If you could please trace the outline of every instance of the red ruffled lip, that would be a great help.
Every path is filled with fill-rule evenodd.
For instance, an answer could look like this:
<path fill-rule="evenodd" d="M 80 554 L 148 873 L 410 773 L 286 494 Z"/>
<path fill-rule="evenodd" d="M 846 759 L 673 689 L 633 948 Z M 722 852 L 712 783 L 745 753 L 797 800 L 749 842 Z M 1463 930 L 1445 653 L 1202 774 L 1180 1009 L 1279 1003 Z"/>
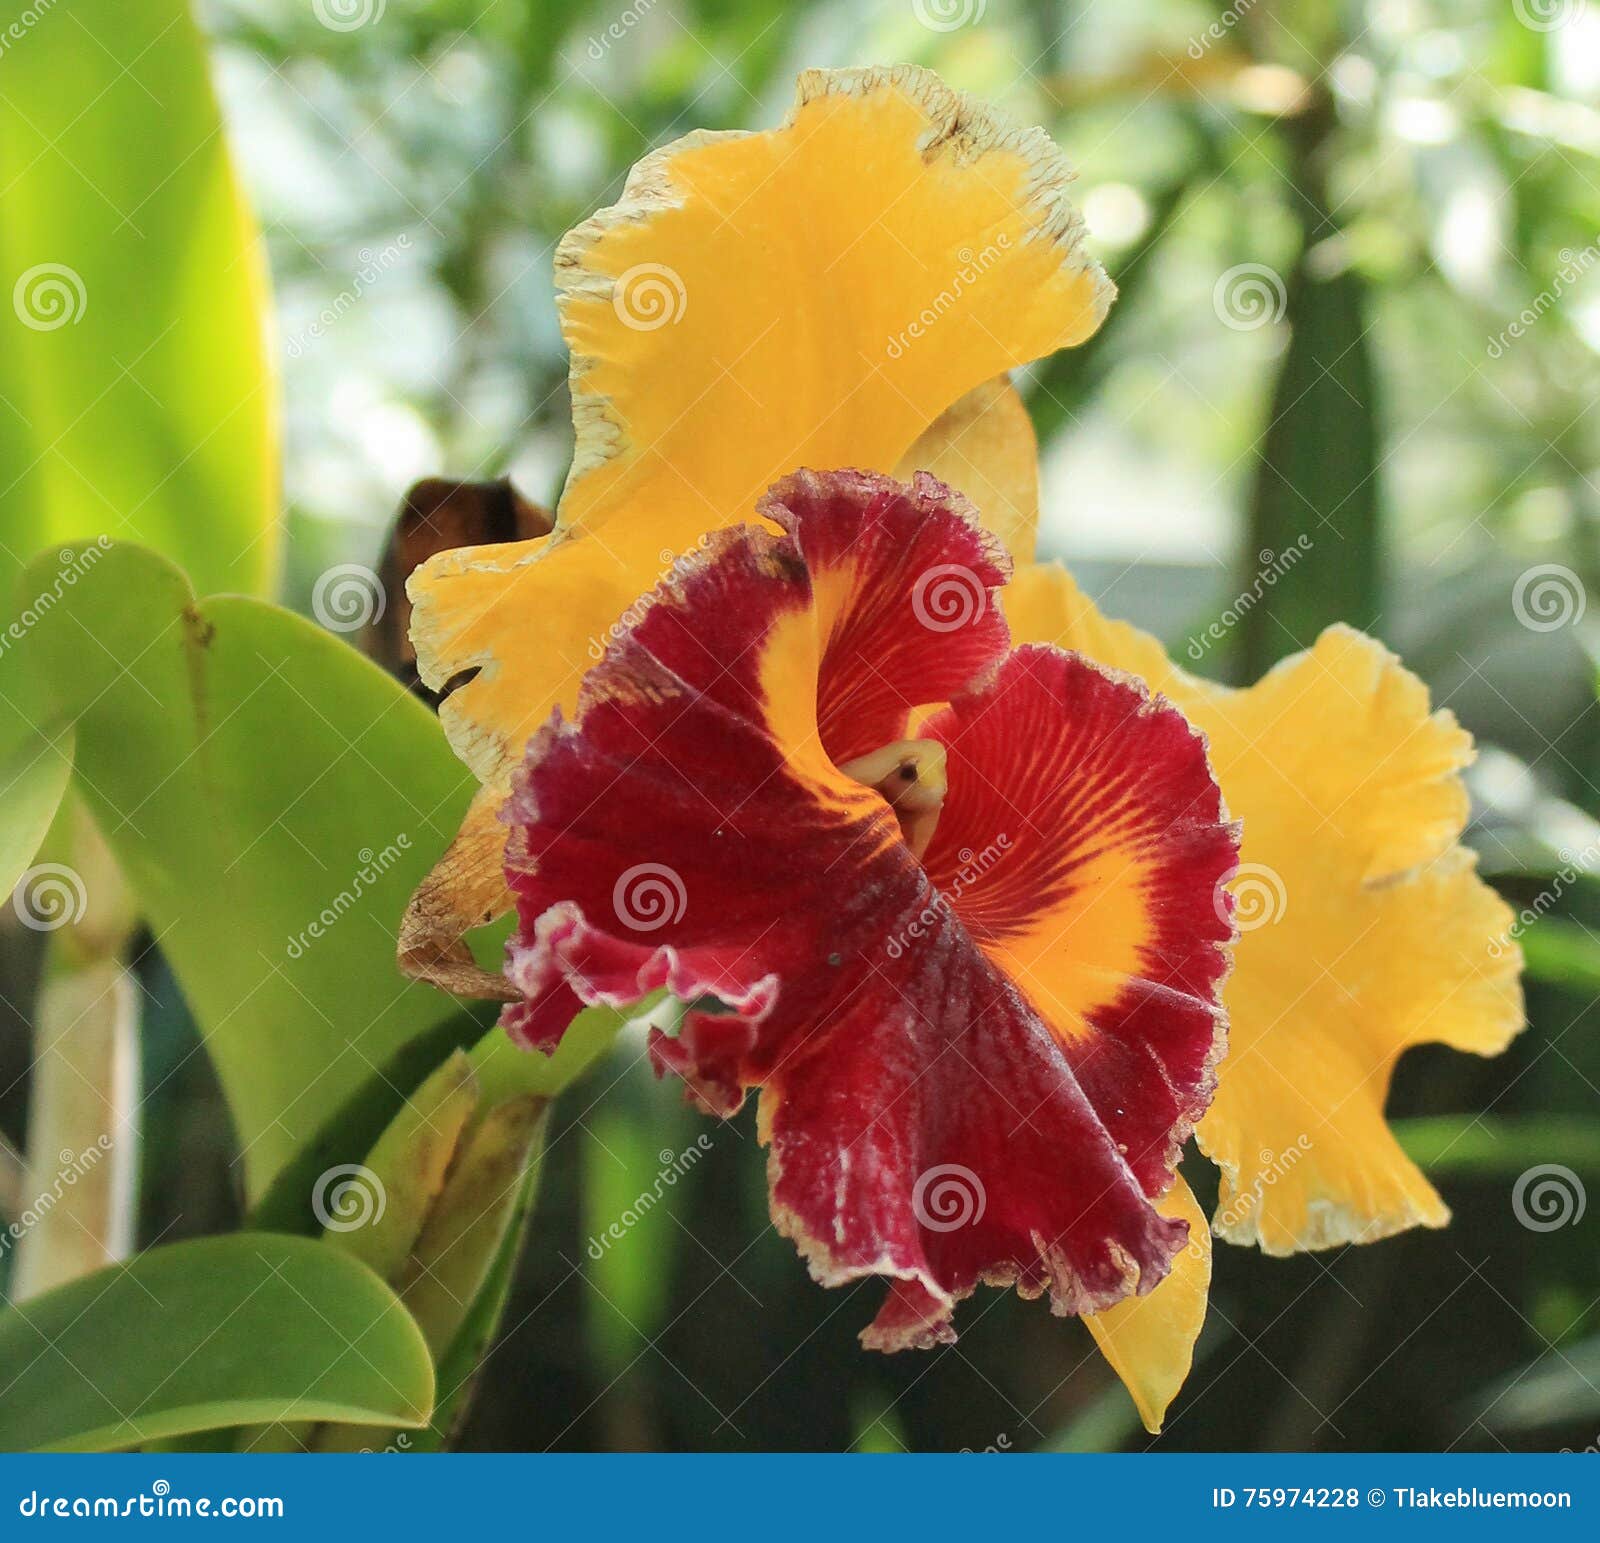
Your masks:
<path fill-rule="evenodd" d="M 908 486 L 863 472 L 801 473 L 774 488 L 761 510 L 785 532 L 724 531 L 661 588 L 589 676 L 573 722 L 556 717 L 532 740 L 509 804 L 508 878 L 519 906 L 506 974 L 524 996 L 502 1019 L 520 1043 L 551 1050 L 581 1003 L 626 1006 L 662 988 L 690 1005 L 675 1036 L 652 1033 L 652 1055 L 710 1113 L 729 1114 L 758 1086 L 774 1216 L 825 1285 L 882 1274 L 892 1290 L 863 1341 L 884 1350 L 949 1340 L 953 1305 L 982 1281 L 1050 1295 L 1057 1312 L 1095 1312 L 1162 1279 L 1188 1230 L 1149 1204 L 1168 1184 L 1179 1145 L 1209 1101 L 1223 1028 L 1217 996 L 1233 927 L 1213 898 L 1238 852 L 1199 738 L 1177 711 L 1133 683 L 1052 648 L 1012 651 L 994 598 L 1007 562 L 959 496 L 924 475 Z M 838 765 L 905 738 L 914 708 L 953 702 L 918 732 L 945 747 L 951 783 L 924 863 L 913 858 L 883 797 L 839 773 Z"/>

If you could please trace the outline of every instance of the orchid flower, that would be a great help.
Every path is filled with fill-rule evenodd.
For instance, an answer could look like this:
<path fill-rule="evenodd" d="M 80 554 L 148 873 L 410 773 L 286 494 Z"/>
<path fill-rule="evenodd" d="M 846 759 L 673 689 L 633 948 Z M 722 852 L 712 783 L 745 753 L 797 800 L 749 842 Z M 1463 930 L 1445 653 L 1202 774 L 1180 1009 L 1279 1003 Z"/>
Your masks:
<path fill-rule="evenodd" d="M 695 133 L 638 164 L 620 201 L 568 235 L 555 263 L 572 369 L 575 457 L 550 536 L 437 555 L 412 578 L 413 642 L 451 742 L 483 784 L 459 836 L 415 898 L 401 930 L 402 966 L 451 990 L 506 999 L 505 1025 L 523 1044 L 551 1048 L 583 1003 L 633 1003 L 662 987 L 688 1005 L 676 1035 L 655 1034 L 651 1054 L 709 1112 L 728 1113 L 759 1086 L 774 1218 L 825 1284 L 883 1275 L 890 1295 L 863 1340 L 888 1350 L 950 1339 L 952 1306 L 981 1282 L 1008 1284 L 1083 1317 L 1154 1431 L 1188 1371 L 1209 1292 L 1211 1234 L 1281 1255 L 1446 1223 L 1447 1208 L 1384 1123 L 1386 1088 L 1401 1052 L 1428 1040 L 1493 1055 L 1521 1028 L 1520 956 L 1502 943 L 1511 918 L 1461 845 L 1471 739 L 1379 643 L 1339 626 L 1244 691 L 1192 678 L 1151 637 L 1103 616 L 1062 567 L 1036 564 L 1037 448 L 1008 371 L 1092 334 L 1113 296 L 1066 195 L 1069 170 L 1042 130 L 1020 131 L 920 69 L 806 71 L 789 121 L 769 133 Z M 1221 1175 L 1210 1226 L 1174 1166 L 1190 1129 Z M 504 973 L 475 966 L 463 935 L 517 905 Z"/>

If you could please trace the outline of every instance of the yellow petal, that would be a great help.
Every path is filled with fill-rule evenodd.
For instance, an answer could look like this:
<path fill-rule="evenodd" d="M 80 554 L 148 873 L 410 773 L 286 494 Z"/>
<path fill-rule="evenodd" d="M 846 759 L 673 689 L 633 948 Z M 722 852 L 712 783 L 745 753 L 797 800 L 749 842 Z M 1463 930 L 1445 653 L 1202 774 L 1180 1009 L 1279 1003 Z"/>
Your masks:
<path fill-rule="evenodd" d="M 1468 810 L 1458 772 L 1472 757 L 1471 739 L 1448 712 L 1430 713 L 1426 688 L 1377 642 L 1338 626 L 1248 690 L 1233 690 L 1198 680 L 1172 664 L 1150 636 L 1102 616 L 1060 567 L 1039 566 L 1021 572 L 1002 598 L 1016 640 L 1052 641 L 1138 675 L 1174 700 L 1209 737 L 1212 762 L 1230 811 L 1244 822 L 1240 873 L 1232 883 L 1241 933 L 1225 995 L 1231 1036 L 1215 1102 L 1198 1129 L 1199 1144 L 1223 1169 L 1216 1233 L 1276 1254 L 1374 1239 L 1416 1224 L 1442 1226 L 1449 1214 L 1429 1182 L 1399 1148 L 1382 1116 L 1393 1067 L 1406 1047 L 1435 1041 L 1480 1054 L 1498 1053 L 1523 1024 L 1519 950 L 1508 942 L 1510 908 L 1475 874 L 1473 855 L 1457 844 Z"/>
<path fill-rule="evenodd" d="M 1128 1298 L 1104 1312 L 1083 1317 L 1098 1346 L 1131 1395 L 1147 1432 L 1159 1434 L 1168 1407 L 1187 1377 L 1206 1312 L 1211 1274 L 1211 1240 L 1206 1218 L 1181 1175 L 1156 1206 L 1164 1216 L 1184 1218 L 1190 1224 L 1189 1244 L 1176 1256 L 1170 1274 L 1147 1295 Z"/>
<path fill-rule="evenodd" d="M 1038 450 L 1032 420 L 1018 392 L 1004 376 L 974 388 L 937 418 L 912 446 L 893 475 L 907 482 L 917 470 L 926 471 L 960 492 L 975 506 L 986 527 L 999 537 L 1017 564 L 1033 561 L 1038 523 Z"/>
<path fill-rule="evenodd" d="M 765 488 L 800 466 L 891 471 L 945 408 L 1007 370 L 1088 336 L 1102 319 L 1112 287 L 1081 247 L 1082 219 L 1064 196 L 1070 173 L 1042 130 L 1018 130 L 921 69 L 806 71 L 789 122 L 767 133 L 695 133 L 639 163 L 619 203 L 572 231 L 556 255 L 563 328 L 571 353 L 576 452 L 552 537 L 447 554 L 412 577 L 413 631 L 422 677 L 436 688 L 468 668 L 483 672 L 452 695 L 442 717 L 453 744 L 484 781 L 501 786 L 528 737 L 558 701 L 567 704 L 620 614 L 706 532 L 747 520 Z"/>

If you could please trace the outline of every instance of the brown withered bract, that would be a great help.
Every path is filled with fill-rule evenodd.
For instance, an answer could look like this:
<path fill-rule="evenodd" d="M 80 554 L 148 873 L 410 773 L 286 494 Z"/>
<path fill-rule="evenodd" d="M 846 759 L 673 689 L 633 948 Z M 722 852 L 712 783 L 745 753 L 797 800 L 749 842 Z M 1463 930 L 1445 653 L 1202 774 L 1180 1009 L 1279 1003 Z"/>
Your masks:
<path fill-rule="evenodd" d="M 404 586 L 411 573 L 433 555 L 456 548 L 525 540 L 547 535 L 554 525 L 552 512 L 526 499 L 508 478 L 482 482 L 428 478 L 415 483 L 405 494 L 382 560 L 380 575 L 388 603 L 371 630 L 367 643 L 371 656 L 402 681 L 412 692 L 435 707 L 452 685 L 436 693 L 421 683 L 409 634 L 412 607 Z"/>

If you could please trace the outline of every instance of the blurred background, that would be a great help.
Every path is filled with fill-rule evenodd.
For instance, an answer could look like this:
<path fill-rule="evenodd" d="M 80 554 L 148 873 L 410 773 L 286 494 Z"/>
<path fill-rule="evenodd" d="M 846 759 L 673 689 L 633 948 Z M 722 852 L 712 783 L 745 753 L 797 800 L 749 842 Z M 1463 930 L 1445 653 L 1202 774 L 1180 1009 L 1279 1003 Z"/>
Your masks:
<path fill-rule="evenodd" d="M 315 579 L 342 561 L 376 567 L 403 490 L 419 476 L 512 477 L 532 499 L 554 502 L 570 450 L 565 359 L 552 298 L 551 253 L 563 231 L 618 195 L 629 165 L 692 128 L 774 125 L 802 66 L 914 61 L 1048 129 L 1075 165 L 1092 244 L 1123 292 L 1099 336 L 1019 377 L 1042 441 L 1045 555 L 1065 557 L 1106 609 L 1155 630 L 1198 673 L 1246 681 L 1341 617 L 1389 641 L 1480 739 L 1472 838 L 1493 881 L 1540 917 L 1528 931 L 1531 1029 L 1498 1061 L 1418 1050 L 1401 1066 L 1390 1109 L 1457 1215 L 1451 1230 L 1285 1262 L 1219 1245 L 1212 1312 L 1190 1382 L 1154 1441 L 1080 1325 L 992 1292 L 967 1305 L 959 1344 L 927 1355 L 869 1356 L 854 1341 L 880 1290 L 821 1292 L 770 1224 L 752 1121 L 705 1124 L 649 1076 L 633 1033 L 563 1103 L 513 1300 L 465 1433 L 469 1449 L 1590 1449 L 1600 1445 L 1600 1203 L 1585 1205 L 1600 1176 L 1600 714 L 1594 710 L 1600 571 L 1600 5 L 1580 0 L 1233 0 L 596 0 L 213 0 L 202 8 L 233 143 L 270 246 L 286 431 L 285 600 L 308 613 Z M 236 1223 L 228 1115 L 154 948 L 143 955 L 149 1076 L 141 1232 L 168 1240 Z M 1512 1197 L 1529 1169 L 1554 1162 L 1580 1181 L 1560 1224 L 1526 1226 Z M 0 1100 L 0 1125 L 20 1140 L 21 1093 Z"/>

